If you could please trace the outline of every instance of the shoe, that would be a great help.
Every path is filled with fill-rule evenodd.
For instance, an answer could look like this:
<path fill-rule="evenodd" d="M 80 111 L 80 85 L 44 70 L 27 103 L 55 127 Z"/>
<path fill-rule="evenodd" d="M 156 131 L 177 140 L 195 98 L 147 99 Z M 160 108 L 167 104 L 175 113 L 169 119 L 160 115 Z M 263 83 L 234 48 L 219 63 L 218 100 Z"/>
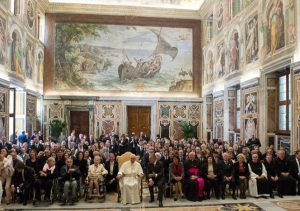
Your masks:
<path fill-rule="evenodd" d="M 162 201 L 159 202 L 159 207 L 163 207 Z"/>
<path fill-rule="evenodd" d="M 300 196 L 300 192 L 298 192 L 297 195 Z"/>
<path fill-rule="evenodd" d="M 177 198 L 174 198 L 174 201 L 177 201 Z"/>
<path fill-rule="evenodd" d="M 26 206 L 27 205 L 27 201 L 23 201 L 23 205 Z"/>
<path fill-rule="evenodd" d="M 74 205 L 75 204 L 74 200 L 71 200 L 70 205 Z"/>
<path fill-rule="evenodd" d="M 150 199 L 149 203 L 153 203 L 154 201 L 154 199 Z"/>
<path fill-rule="evenodd" d="M 274 193 L 270 194 L 270 198 L 274 199 L 274 194 L 272 194 Z"/>
<path fill-rule="evenodd" d="M 278 192 L 278 196 L 281 198 L 283 198 L 283 195 L 279 193 Z"/>
<path fill-rule="evenodd" d="M 234 195 L 231 197 L 235 200 L 237 200 L 237 197 Z"/>
<path fill-rule="evenodd" d="M 222 197 L 222 200 L 225 200 L 225 195 L 222 195 L 221 199 Z"/>
<path fill-rule="evenodd" d="M 217 198 L 215 199 L 220 200 L 220 197 L 218 196 L 215 197 Z"/>

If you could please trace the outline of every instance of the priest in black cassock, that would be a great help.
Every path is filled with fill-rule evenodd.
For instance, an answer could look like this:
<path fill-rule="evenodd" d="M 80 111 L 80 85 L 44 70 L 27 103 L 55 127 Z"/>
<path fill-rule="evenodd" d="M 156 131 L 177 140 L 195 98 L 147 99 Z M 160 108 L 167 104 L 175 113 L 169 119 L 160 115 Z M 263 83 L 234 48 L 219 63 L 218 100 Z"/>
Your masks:
<path fill-rule="evenodd" d="M 296 195 L 296 181 L 290 174 L 291 171 L 290 166 L 290 162 L 289 164 L 288 160 L 285 155 L 285 150 L 278 150 L 277 154 L 277 158 L 275 160 L 275 167 L 277 171 L 278 178 L 278 194 L 281 198 L 284 195 Z"/>
<path fill-rule="evenodd" d="M 258 154 L 254 153 L 253 155 L 252 153 L 252 159 L 249 163 L 248 165 L 250 174 L 249 185 L 249 189 L 250 195 L 254 197 L 265 196 L 269 195 L 270 191 L 269 190 L 269 183 L 267 177 L 267 172 L 265 167 L 263 163 L 260 162 L 258 158 Z"/>
<path fill-rule="evenodd" d="M 185 194 L 187 199 L 191 201 L 194 201 L 203 200 L 204 196 L 203 189 L 204 189 L 204 185 L 203 172 L 199 161 L 195 159 L 195 154 L 194 152 L 190 152 L 188 158 L 189 159 L 185 161 L 184 166 L 184 175 L 185 181 L 184 179 L 185 189 Z"/>

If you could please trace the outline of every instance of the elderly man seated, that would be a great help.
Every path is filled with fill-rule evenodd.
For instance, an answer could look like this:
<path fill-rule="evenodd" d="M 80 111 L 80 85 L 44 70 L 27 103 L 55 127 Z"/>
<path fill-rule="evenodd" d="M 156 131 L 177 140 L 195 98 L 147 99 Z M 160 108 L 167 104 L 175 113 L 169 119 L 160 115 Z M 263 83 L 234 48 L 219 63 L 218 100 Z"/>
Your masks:
<path fill-rule="evenodd" d="M 101 162 L 101 157 L 98 155 L 94 157 L 94 164 L 90 165 L 88 170 L 88 174 L 89 192 L 89 198 L 91 198 L 92 192 L 94 186 L 96 188 L 97 196 L 100 197 L 99 184 L 103 183 L 104 181 L 104 175 L 107 175 L 108 171 L 104 168 L 103 164 L 99 163 Z"/>
<path fill-rule="evenodd" d="M 140 186 L 141 180 L 144 176 L 142 168 L 139 162 L 136 161 L 136 157 L 133 153 L 130 157 L 130 160 L 123 163 L 118 173 L 117 179 L 121 179 L 119 183 L 121 192 L 122 203 L 125 204 L 131 203 L 132 204 L 136 204 L 141 202 L 140 195 L 139 196 L 140 190 Z"/>

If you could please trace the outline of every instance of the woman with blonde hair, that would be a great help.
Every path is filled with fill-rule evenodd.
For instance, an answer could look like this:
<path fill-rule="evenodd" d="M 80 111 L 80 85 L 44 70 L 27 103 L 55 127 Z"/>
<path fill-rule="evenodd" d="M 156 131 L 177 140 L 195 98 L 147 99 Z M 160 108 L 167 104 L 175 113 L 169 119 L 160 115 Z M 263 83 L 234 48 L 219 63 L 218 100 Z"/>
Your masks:
<path fill-rule="evenodd" d="M 249 177 L 249 169 L 247 163 L 244 161 L 246 160 L 245 156 L 241 153 L 237 155 L 237 161 L 234 165 L 234 175 L 236 183 L 240 190 L 240 198 L 242 199 L 246 199 L 246 194 L 245 194 Z"/>

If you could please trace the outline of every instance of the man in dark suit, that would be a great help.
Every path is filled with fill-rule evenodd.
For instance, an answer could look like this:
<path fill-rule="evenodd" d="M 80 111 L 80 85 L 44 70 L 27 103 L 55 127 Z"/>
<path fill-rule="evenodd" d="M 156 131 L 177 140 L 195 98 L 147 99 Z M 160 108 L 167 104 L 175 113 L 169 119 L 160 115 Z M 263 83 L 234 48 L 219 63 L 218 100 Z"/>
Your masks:
<path fill-rule="evenodd" d="M 298 188 L 297 195 L 300 195 L 300 150 L 298 150 L 295 152 L 295 156 L 292 157 L 290 161 L 291 176 L 296 180 L 298 184 Z"/>
<path fill-rule="evenodd" d="M 24 165 L 23 162 L 20 161 L 19 160 L 15 166 L 15 171 L 12 177 L 12 192 L 16 192 L 19 196 L 24 206 L 25 204 L 26 206 L 28 198 L 29 194 L 33 187 L 34 181 L 34 170 L 31 168 Z"/>
<path fill-rule="evenodd" d="M 39 152 L 44 150 L 44 146 L 43 145 L 39 143 L 39 139 L 37 135 L 34 139 L 34 143 L 32 145 L 31 144 L 29 148 L 31 149 L 35 149 L 37 152 L 38 154 Z"/>
<path fill-rule="evenodd" d="M 254 147 L 255 146 L 261 147 L 261 143 L 259 139 L 254 136 L 256 135 L 253 134 L 251 139 L 248 140 L 246 145 L 250 148 L 251 151 Z"/>
<path fill-rule="evenodd" d="M 115 155 L 112 153 L 110 153 L 109 156 L 109 161 L 105 163 L 105 168 L 108 172 L 108 174 L 106 176 L 106 182 L 107 192 L 116 192 L 117 190 L 117 186 L 118 180 L 116 179 L 118 172 L 118 164 L 116 160 L 115 159 Z"/>
<path fill-rule="evenodd" d="M 156 153 L 156 155 L 153 155 L 153 154 L 149 156 L 149 162 L 147 166 L 147 171 L 146 178 L 148 182 L 149 189 L 150 195 L 150 203 L 154 201 L 154 186 L 157 186 L 158 188 L 158 195 L 159 207 L 161 207 L 163 206 L 162 202 L 164 189 L 164 181 L 165 183 L 164 174 L 164 170 L 163 163 L 156 158 L 162 155 L 158 154 L 160 153 Z"/>
<path fill-rule="evenodd" d="M 223 156 L 223 160 L 220 160 L 218 165 L 221 172 L 221 176 L 222 190 L 221 189 L 222 194 L 222 196 L 221 194 L 223 201 L 225 198 L 225 188 L 228 183 L 232 190 L 232 197 L 235 201 L 237 199 L 235 194 L 236 186 L 234 176 L 234 167 L 233 163 L 230 159 L 230 157 L 228 153 L 224 153 Z"/>

